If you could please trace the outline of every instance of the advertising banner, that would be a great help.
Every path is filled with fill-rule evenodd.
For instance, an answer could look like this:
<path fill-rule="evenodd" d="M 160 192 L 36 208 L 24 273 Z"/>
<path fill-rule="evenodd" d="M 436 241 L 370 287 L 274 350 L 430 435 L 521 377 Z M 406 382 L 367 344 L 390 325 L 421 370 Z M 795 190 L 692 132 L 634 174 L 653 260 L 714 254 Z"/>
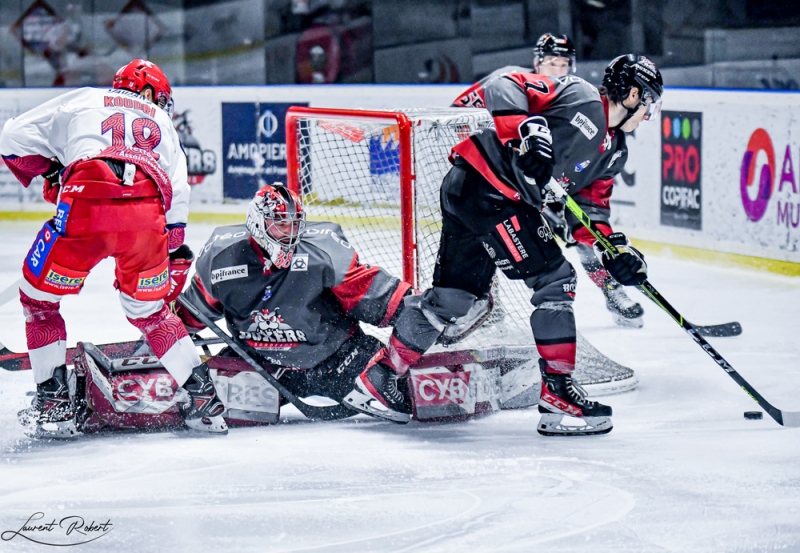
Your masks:
<path fill-rule="evenodd" d="M 223 166 L 223 194 L 225 198 L 238 199 L 251 199 L 259 186 L 259 180 L 269 183 L 276 181 L 284 182 L 286 175 L 285 115 L 290 106 L 297 105 L 305 106 L 309 104 L 277 103 L 222 103 Z"/>
<path fill-rule="evenodd" d="M 701 158 L 702 142 L 702 113 L 665 111 L 662 115 L 662 145 L 660 225 L 679 227 L 702 230 Z"/>

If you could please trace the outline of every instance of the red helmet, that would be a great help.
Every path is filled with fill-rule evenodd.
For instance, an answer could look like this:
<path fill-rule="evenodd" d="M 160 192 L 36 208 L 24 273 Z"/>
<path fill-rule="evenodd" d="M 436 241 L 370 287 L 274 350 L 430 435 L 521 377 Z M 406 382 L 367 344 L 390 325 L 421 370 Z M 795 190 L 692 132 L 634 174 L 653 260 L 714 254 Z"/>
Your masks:
<path fill-rule="evenodd" d="M 152 87 L 154 92 L 154 103 L 165 110 L 171 103 L 171 86 L 165 74 L 156 64 L 144 59 L 136 59 L 119 69 L 116 73 L 113 82 L 113 89 L 126 89 L 140 94 L 148 85 Z"/>

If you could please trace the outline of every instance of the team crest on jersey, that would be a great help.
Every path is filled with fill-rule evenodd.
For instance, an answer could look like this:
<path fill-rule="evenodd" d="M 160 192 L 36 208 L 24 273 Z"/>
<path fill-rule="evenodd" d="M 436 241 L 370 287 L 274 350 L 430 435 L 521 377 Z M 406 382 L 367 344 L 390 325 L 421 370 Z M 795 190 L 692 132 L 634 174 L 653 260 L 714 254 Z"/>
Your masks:
<path fill-rule="evenodd" d="M 300 343 L 308 341 L 304 331 L 290 327 L 277 312 L 277 310 L 261 309 L 251 313 L 250 319 L 251 323 L 246 331 L 239 331 L 239 339 L 243 340 L 252 347 L 257 349 L 288 350 L 295 347 Z"/>

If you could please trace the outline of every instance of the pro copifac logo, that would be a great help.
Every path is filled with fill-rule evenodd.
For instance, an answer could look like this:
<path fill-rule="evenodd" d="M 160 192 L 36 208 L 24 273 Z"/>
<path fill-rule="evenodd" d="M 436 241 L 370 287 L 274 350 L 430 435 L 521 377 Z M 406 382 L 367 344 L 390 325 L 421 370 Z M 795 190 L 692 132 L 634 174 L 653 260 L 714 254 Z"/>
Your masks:
<path fill-rule="evenodd" d="M 752 133 L 742 160 L 740 176 L 740 190 L 743 208 L 750 221 L 757 222 L 762 219 L 767 209 L 769 201 L 774 192 L 776 168 L 774 147 L 770 136 L 767 131 L 762 128 L 758 128 Z M 756 177 L 756 170 L 761 160 L 761 168 Z M 764 156 L 759 156 L 760 152 L 764 152 Z"/>
<path fill-rule="evenodd" d="M 702 112 L 679 112 L 665 111 L 662 115 L 662 171 L 660 221 L 662 225 L 698 230 L 702 230 Z"/>

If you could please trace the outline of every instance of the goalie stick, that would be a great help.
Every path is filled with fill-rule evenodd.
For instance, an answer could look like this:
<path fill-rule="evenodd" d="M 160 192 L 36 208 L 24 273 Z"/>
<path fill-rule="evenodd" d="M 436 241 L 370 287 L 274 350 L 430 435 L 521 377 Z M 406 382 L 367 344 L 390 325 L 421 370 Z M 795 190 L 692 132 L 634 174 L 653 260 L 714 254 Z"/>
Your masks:
<path fill-rule="evenodd" d="M 97 345 L 96 347 L 109 358 L 114 359 L 135 355 L 140 352 L 149 351 L 149 347 L 145 341 L 141 340 Z M 28 352 L 13 352 L 0 342 L 0 368 L 10 371 L 17 371 L 30 370 L 31 366 Z M 220 344 L 224 342 L 218 338 L 207 339 L 194 337 L 193 340 L 195 346 L 205 348 L 210 345 Z M 72 359 L 78 348 L 69 348 L 66 353 L 66 359 Z"/>
<path fill-rule="evenodd" d="M 780 425 L 787 427 L 800 427 L 800 411 L 794 412 L 783 411 L 775 407 L 770 403 L 756 390 L 700 335 L 699 331 L 680 314 L 655 288 L 649 281 L 645 280 L 638 288 L 668 314 L 678 325 L 682 327 L 699 346 L 753 399 Z M 557 198 L 565 198 L 567 207 L 596 239 L 599 245 L 613 256 L 618 254 L 617 250 L 599 230 L 589 217 L 556 180 L 552 179 L 547 187 Z"/>
<path fill-rule="evenodd" d="M 305 416 L 311 420 L 336 420 L 356 415 L 358 413 L 342 404 L 326 407 L 318 407 L 305 403 L 291 392 L 249 355 L 236 339 L 223 331 L 208 317 L 201 312 L 188 300 L 180 295 L 177 301 L 182 305 L 199 321 L 205 325 L 271 385 L 275 388 Z"/>
<path fill-rule="evenodd" d="M 20 278 L 9 286 L 4 290 L 0 294 L 0 306 L 19 297 L 19 287 L 24 282 L 23 278 Z"/>

